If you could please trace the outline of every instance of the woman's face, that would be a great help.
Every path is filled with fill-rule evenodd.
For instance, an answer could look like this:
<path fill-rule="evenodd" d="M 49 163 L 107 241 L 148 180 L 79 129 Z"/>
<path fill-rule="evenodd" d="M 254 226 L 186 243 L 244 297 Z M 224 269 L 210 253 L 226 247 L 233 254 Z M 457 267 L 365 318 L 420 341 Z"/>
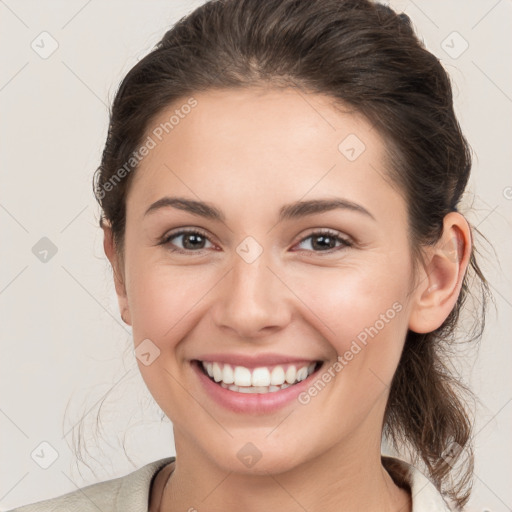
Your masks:
<path fill-rule="evenodd" d="M 380 451 L 382 419 L 391 381 L 401 353 L 411 311 L 412 263 L 407 234 L 406 203 L 386 178 L 384 141 L 363 116 L 337 111 L 327 97 L 284 90 L 254 89 L 211 91 L 193 95 L 197 103 L 184 101 L 161 113 L 147 133 L 148 153 L 139 166 L 128 194 L 123 273 L 125 290 L 119 297 L 126 318 L 132 326 L 139 368 L 152 395 L 173 423 L 177 453 L 214 463 L 226 470 L 241 472 L 283 472 L 322 455 L 336 461 L 348 451 Z"/>

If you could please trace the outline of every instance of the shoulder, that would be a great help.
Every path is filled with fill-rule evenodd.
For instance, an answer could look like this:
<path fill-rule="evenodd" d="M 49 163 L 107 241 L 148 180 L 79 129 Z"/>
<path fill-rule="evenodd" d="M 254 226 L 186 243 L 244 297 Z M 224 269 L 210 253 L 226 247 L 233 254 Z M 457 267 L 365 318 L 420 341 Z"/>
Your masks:
<path fill-rule="evenodd" d="M 174 457 L 168 457 L 150 463 L 125 476 L 94 484 L 88 486 L 55 498 L 19 507 L 9 512 L 71 512 L 75 511 L 86 512 L 96 512 L 100 511 L 105 512 L 147 512 L 151 486 L 153 479 L 160 469 L 174 460 Z"/>
<path fill-rule="evenodd" d="M 382 456 L 382 463 L 397 485 L 410 490 L 412 501 L 412 512 L 450 512 L 453 510 L 434 484 L 418 469 L 412 465 L 398 458 L 387 456 Z"/>
<path fill-rule="evenodd" d="M 151 485 L 156 474 L 165 466 L 174 461 L 176 457 L 169 457 L 152 462 L 129 474 L 119 478 L 93 484 L 53 499 L 42 501 L 14 509 L 9 512 L 96 512 L 100 510 L 104 512 L 147 512 Z M 413 507 L 413 512 L 448 512 L 452 510 L 433 483 L 415 467 L 402 460 L 387 456 L 382 456 L 382 463 L 393 479 L 399 486 L 406 488 L 411 492 Z"/>

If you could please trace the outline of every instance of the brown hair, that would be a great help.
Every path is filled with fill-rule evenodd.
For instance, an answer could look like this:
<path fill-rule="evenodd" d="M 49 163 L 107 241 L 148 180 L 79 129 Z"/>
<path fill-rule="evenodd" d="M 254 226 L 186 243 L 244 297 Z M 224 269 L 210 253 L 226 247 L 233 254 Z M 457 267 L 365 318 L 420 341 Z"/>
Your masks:
<path fill-rule="evenodd" d="M 154 49 L 131 69 L 120 85 L 112 105 L 108 135 L 100 165 L 94 176 L 94 192 L 103 211 L 100 227 L 105 219 L 111 223 L 115 242 L 121 255 L 125 229 L 126 193 L 138 164 L 133 156 L 146 136 L 153 120 L 162 110 L 195 93 L 216 88 L 235 88 L 265 85 L 276 87 L 295 87 L 307 92 L 327 94 L 343 107 L 348 106 L 361 113 L 374 125 L 386 142 L 390 177 L 407 201 L 411 248 L 419 260 L 422 246 L 435 243 L 441 235 L 444 216 L 457 208 L 468 181 L 471 167 L 470 152 L 454 113 L 450 81 L 439 60 L 426 49 L 415 35 L 408 16 L 367 0 L 213 0 L 202 5 L 168 31 Z M 474 328 L 464 341 L 478 340 L 482 333 L 489 288 L 476 260 L 474 248 L 457 303 L 441 327 L 427 335 L 408 332 L 402 356 L 393 379 L 384 420 L 384 434 L 396 448 L 408 448 L 415 462 L 422 460 L 435 485 L 460 507 L 469 499 L 473 469 L 470 415 L 462 395 L 469 392 L 448 365 L 447 355 L 456 343 L 455 328 L 459 322 L 459 314 L 469 292 L 469 279 L 473 276 L 480 285 L 481 305 Z M 464 452 L 466 456 L 457 479 L 451 466 Z M 121 168 L 125 169 L 122 179 L 113 184 L 112 180 Z M 444 454 L 452 447 L 450 458 Z"/>

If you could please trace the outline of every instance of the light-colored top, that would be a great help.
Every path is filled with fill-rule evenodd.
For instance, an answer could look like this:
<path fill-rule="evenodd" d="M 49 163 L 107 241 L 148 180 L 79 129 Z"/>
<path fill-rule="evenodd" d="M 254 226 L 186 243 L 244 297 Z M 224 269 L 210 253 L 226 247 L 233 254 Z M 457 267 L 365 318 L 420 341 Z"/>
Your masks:
<path fill-rule="evenodd" d="M 9 512 L 99 512 L 148 512 L 149 499 L 153 482 L 160 469 L 174 461 L 176 457 L 169 457 L 152 462 L 125 476 L 90 485 L 59 497 L 16 508 Z M 413 466 L 399 459 L 392 457 L 383 456 L 382 460 L 384 465 L 397 484 L 402 482 L 411 489 L 412 501 L 412 512 L 447 512 L 451 510 L 431 481 Z"/>

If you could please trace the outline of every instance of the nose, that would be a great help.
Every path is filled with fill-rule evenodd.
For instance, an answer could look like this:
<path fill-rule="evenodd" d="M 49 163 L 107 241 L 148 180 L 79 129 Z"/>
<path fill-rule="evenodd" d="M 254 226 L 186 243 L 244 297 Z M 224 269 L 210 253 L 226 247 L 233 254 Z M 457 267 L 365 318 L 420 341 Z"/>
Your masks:
<path fill-rule="evenodd" d="M 253 339 L 267 336 L 273 332 L 282 329 L 291 321 L 291 299 L 293 295 L 275 270 L 273 270 L 264 256 L 265 252 L 255 261 L 248 263 L 241 258 L 237 257 L 231 270 L 223 280 L 223 285 L 218 289 L 218 293 L 213 302 L 213 319 L 216 326 L 222 330 L 229 331 L 239 339 Z"/>

